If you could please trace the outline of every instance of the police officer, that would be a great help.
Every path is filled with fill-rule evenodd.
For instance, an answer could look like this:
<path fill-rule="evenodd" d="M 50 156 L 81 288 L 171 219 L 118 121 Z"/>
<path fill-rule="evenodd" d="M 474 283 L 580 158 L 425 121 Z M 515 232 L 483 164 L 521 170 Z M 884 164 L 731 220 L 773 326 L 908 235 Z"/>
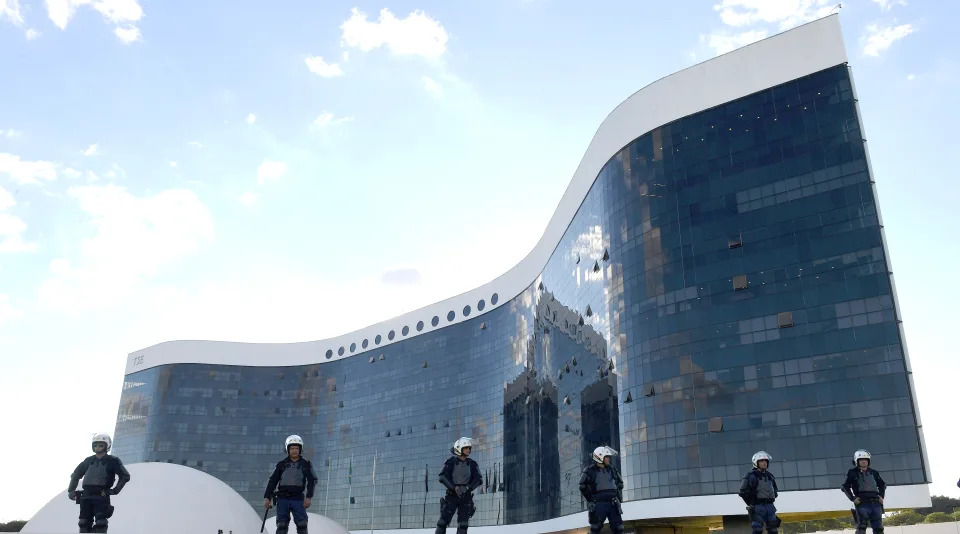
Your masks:
<path fill-rule="evenodd" d="M 766 526 L 768 534 L 777 534 L 781 521 L 777 516 L 774 503 L 778 495 L 778 490 L 775 478 L 768 470 L 769 463 L 772 458 L 766 451 L 759 451 L 752 456 L 753 469 L 744 476 L 739 491 L 739 495 L 747 505 L 747 511 L 752 523 L 752 534 L 761 534 Z"/>
<path fill-rule="evenodd" d="M 466 534 L 469 524 L 469 519 L 474 515 L 476 508 L 473 502 L 472 492 L 482 484 L 482 477 L 477 462 L 470 458 L 473 443 L 470 437 L 462 437 L 456 441 L 451 449 L 452 456 L 444 464 L 439 476 L 439 480 L 447 489 L 446 495 L 441 499 L 441 510 L 440 517 L 437 523 L 436 534 L 444 534 L 456 511 L 458 524 L 457 534 Z"/>
<path fill-rule="evenodd" d="M 276 489 L 277 514 L 276 519 L 276 534 L 287 534 L 291 513 L 299 534 L 307 534 L 308 517 L 306 510 L 310 505 L 318 478 L 310 461 L 302 458 L 303 439 L 298 435 L 290 435 L 285 442 L 287 457 L 278 462 L 268 482 L 264 495 L 264 504 L 268 510 L 272 505 L 272 498 Z"/>
<path fill-rule="evenodd" d="M 590 534 L 597 534 L 601 532 L 604 522 L 609 519 L 611 531 L 616 534 L 624 532 L 621 507 L 623 482 L 619 473 L 611 463 L 612 457 L 618 454 L 616 450 L 605 446 L 599 446 L 593 452 L 591 465 L 584 469 L 579 484 L 579 489 L 584 498 L 588 503 L 588 520 L 590 524 Z"/>
<path fill-rule="evenodd" d="M 106 533 L 108 526 L 108 518 L 112 516 L 114 508 L 110 503 L 110 495 L 117 495 L 130 479 L 130 475 L 118 457 L 107 454 L 112 446 L 112 439 L 107 433 L 95 433 L 92 438 L 91 448 L 95 454 L 83 460 L 72 473 L 67 492 L 68 498 L 81 504 L 78 525 L 81 533 Z M 83 478 L 82 491 L 76 491 L 80 478 Z"/>
<path fill-rule="evenodd" d="M 882 522 L 882 515 L 884 511 L 883 503 L 886 485 L 878 472 L 870 467 L 871 453 L 862 449 L 855 452 L 853 462 L 855 467 L 848 471 L 846 480 L 842 486 L 842 491 L 854 504 L 858 522 L 855 534 L 864 534 L 869 522 L 874 534 L 882 534 L 884 529 Z"/>

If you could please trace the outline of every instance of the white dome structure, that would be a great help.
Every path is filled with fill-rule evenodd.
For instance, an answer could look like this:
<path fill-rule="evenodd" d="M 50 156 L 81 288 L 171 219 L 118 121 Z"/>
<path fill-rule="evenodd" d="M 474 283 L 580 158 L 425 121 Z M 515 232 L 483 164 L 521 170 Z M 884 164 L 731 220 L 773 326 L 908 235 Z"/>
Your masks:
<path fill-rule="evenodd" d="M 131 475 L 131 481 L 119 495 L 112 497 L 111 502 L 117 509 L 109 521 L 109 532 L 113 534 L 167 534 L 171 532 L 210 534 L 222 529 L 224 534 L 259 534 L 262 519 L 247 501 L 225 483 L 207 473 L 181 465 L 162 463 L 140 463 L 126 466 Z M 25 533 L 48 534 L 72 534 L 78 531 L 79 506 L 67 498 L 65 490 L 57 493 L 21 530 Z M 348 532 L 344 527 L 322 516 L 310 514 L 310 526 L 313 532 L 344 534 Z M 272 511 L 263 532 L 275 532 L 275 520 Z"/>

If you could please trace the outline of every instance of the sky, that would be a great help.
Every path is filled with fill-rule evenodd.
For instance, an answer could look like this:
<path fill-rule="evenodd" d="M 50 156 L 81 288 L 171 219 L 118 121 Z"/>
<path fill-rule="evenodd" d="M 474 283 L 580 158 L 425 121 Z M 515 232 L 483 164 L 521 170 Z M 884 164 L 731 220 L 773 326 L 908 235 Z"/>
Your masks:
<path fill-rule="evenodd" d="M 127 353 L 176 338 L 288 343 L 345 333 L 474 288 L 501 275 L 534 248 L 600 121 L 624 98 L 662 76 L 832 12 L 836 2 L 816 0 L 561 1 L 557 0 L 286 2 L 163 0 L 0 0 L 0 429 L 0 458 L 44 453 L 44 462 L 8 462 L 0 489 L 0 521 L 29 518 L 50 499 L 63 493 L 73 467 L 88 453 L 91 432 L 113 431 Z M 953 130 L 959 121 L 960 59 L 954 36 L 960 3 L 913 0 L 849 0 L 838 10 L 859 95 L 934 481 L 931 493 L 960 496 L 955 401 L 960 362 L 949 335 L 960 290 L 949 278 L 960 262 L 955 232 L 960 187 L 948 163 L 956 152 Z"/>

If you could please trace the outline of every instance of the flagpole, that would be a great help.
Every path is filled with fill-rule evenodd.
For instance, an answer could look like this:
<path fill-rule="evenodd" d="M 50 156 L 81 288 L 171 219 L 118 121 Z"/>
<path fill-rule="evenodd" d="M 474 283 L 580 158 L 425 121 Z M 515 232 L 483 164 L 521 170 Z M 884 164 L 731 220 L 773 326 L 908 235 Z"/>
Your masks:
<path fill-rule="evenodd" d="M 352 497 L 352 465 L 353 453 L 351 453 L 348 483 L 349 483 L 348 498 L 347 504 L 348 510 L 346 522 L 346 527 L 349 531 L 349 526 L 351 513 L 352 509 L 351 503 Z"/>
<path fill-rule="evenodd" d="M 402 467 L 401 490 L 400 494 L 399 515 L 398 528 L 402 528 L 402 501 L 404 490 L 405 466 Z"/>
<path fill-rule="evenodd" d="M 327 516 L 328 503 L 329 499 L 330 487 L 329 481 L 330 479 L 330 472 L 332 468 L 332 462 L 331 463 L 328 458 L 328 471 L 326 485 L 326 489 L 324 511 L 324 516 Z"/>
<path fill-rule="evenodd" d="M 373 465 L 372 478 L 373 487 L 372 502 L 371 513 L 370 528 L 371 534 L 373 534 L 373 523 L 376 510 L 376 468 L 378 452 L 379 451 L 375 451 L 375 456 Z"/>
<path fill-rule="evenodd" d="M 428 466 L 429 465 L 425 464 L 425 491 L 423 505 L 423 513 L 422 528 L 425 528 L 426 508 L 427 497 L 428 491 Z"/>

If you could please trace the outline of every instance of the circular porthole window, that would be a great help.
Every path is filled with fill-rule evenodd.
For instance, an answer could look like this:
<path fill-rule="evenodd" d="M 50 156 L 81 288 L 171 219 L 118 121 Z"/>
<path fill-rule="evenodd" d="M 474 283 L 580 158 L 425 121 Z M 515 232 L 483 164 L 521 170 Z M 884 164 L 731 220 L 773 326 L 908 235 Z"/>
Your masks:
<path fill-rule="evenodd" d="M 338 355 L 343 356 L 345 352 L 345 348 L 344 347 L 340 347 L 338 350 Z"/>
<path fill-rule="evenodd" d="M 333 355 L 333 351 L 331 350 L 327 350 L 325 355 L 326 359 L 331 359 Z"/>
<path fill-rule="evenodd" d="M 471 313 L 471 307 L 468 305 L 464 307 L 462 313 L 464 317 L 468 317 Z"/>
<path fill-rule="evenodd" d="M 484 310 L 486 305 L 484 300 L 481 299 L 478 303 L 477 305 L 477 309 L 478 311 L 482 311 Z"/>
<path fill-rule="evenodd" d="M 440 321 L 438 316 L 434 316 L 432 319 L 431 323 L 433 327 L 434 327 L 438 326 L 439 322 Z"/>
<path fill-rule="evenodd" d="M 378 345 L 382 342 L 382 336 L 378 334 L 375 338 L 375 344 Z"/>
<path fill-rule="evenodd" d="M 454 311 L 450 311 L 449 313 L 448 311 L 447 318 L 448 322 L 452 322 L 455 318 L 455 313 Z"/>
<path fill-rule="evenodd" d="M 401 332 L 403 336 L 407 336 L 409 334 L 409 330 L 410 330 L 408 326 L 404 326 Z"/>
<path fill-rule="evenodd" d="M 496 305 L 498 302 L 499 298 L 497 293 L 494 293 L 491 297 L 491 303 L 492 305 Z"/>
<path fill-rule="evenodd" d="M 391 341 L 395 338 L 395 333 L 392 329 L 388 334 L 388 340 L 392 340 Z"/>
<path fill-rule="evenodd" d="M 350 351 L 351 353 L 355 352 L 356 348 L 356 344 L 355 343 L 351 343 L 350 347 Z"/>
<path fill-rule="evenodd" d="M 366 349 L 368 347 L 369 343 L 367 339 L 364 339 L 361 344 L 362 348 Z"/>
<path fill-rule="evenodd" d="M 424 327 L 425 326 L 423 321 L 418 321 L 416 328 L 418 332 L 422 331 Z"/>

